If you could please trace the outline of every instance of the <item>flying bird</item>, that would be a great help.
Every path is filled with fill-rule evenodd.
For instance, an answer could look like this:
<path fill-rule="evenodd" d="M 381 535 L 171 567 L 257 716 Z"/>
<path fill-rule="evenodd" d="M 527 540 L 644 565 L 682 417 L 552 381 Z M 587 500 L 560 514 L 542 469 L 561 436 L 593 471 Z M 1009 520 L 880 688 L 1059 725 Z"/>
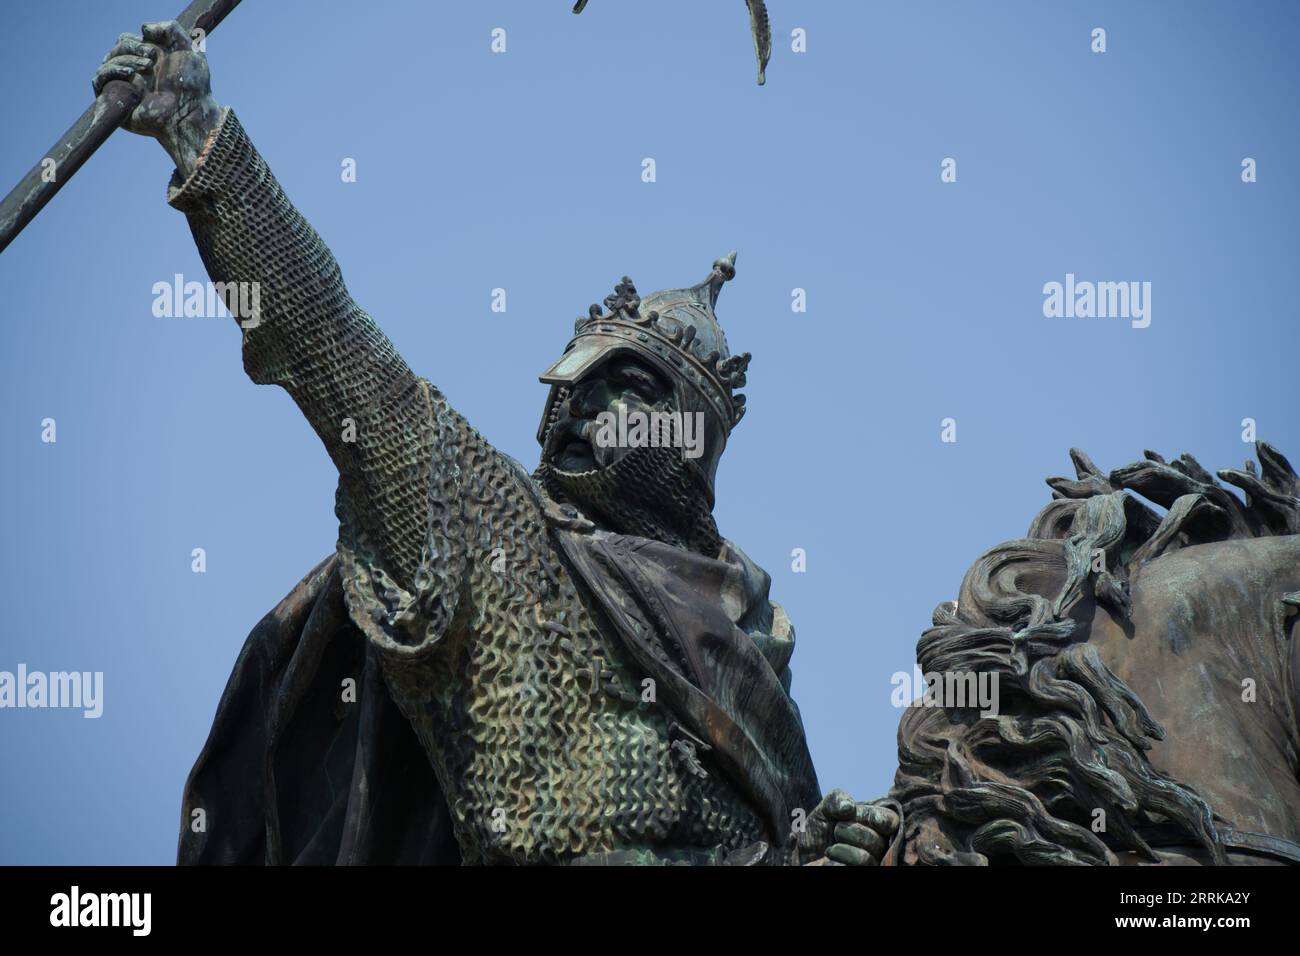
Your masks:
<path fill-rule="evenodd" d="M 765 85 L 765 70 L 770 59 L 772 42 L 768 13 L 764 0 L 746 0 L 758 67 L 758 85 Z M 588 0 L 577 0 L 573 8 L 573 14 L 580 14 L 586 7 Z"/>

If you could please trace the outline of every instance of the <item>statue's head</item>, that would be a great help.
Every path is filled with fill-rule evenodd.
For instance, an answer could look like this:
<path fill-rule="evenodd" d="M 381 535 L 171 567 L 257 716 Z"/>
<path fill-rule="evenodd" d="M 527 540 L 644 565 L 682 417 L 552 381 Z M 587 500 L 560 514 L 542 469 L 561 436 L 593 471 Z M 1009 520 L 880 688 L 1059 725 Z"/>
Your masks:
<path fill-rule="evenodd" d="M 734 276 L 735 253 L 716 261 L 708 277 L 693 287 L 660 291 L 642 298 L 626 276 L 600 306 L 592 305 L 587 316 L 580 318 L 565 353 L 540 378 L 551 387 L 537 436 L 543 452 L 538 476 L 550 494 L 602 517 L 614 530 L 671 540 L 703 551 L 716 550 L 719 539 L 711 517 L 715 474 L 728 437 L 744 413 L 744 396 L 734 392 L 744 385 L 749 353 L 732 357 L 714 311 L 721 286 Z"/>

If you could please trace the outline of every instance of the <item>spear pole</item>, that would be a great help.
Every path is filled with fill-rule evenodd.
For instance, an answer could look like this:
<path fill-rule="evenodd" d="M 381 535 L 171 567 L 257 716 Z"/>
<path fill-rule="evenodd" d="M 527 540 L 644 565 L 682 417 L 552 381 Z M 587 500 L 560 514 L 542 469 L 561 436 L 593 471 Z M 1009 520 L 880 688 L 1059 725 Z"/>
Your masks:
<path fill-rule="evenodd" d="M 12 241 L 135 109 L 143 95 L 128 81 L 113 80 L 106 84 L 95 101 L 0 203 L 0 253 L 4 250 Z M 194 0 L 175 18 L 192 37 L 196 28 L 209 35 L 238 4 L 241 0 Z"/>

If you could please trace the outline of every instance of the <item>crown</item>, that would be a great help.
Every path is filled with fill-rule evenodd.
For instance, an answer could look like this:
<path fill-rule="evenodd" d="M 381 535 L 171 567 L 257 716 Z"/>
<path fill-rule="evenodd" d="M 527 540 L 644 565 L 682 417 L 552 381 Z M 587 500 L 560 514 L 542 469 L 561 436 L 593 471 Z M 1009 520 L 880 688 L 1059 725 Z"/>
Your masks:
<path fill-rule="evenodd" d="M 591 304 L 587 315 L 577 319 L 571 349 L 588 337 L 624 339 L 637 351 L 648 353 L 670 366 L 673 374 L 695 387 L 715 410 L 727 433 L 735 427 L 745 413 L 745 396 L 735 391 L 745 386 L 750 353 L 732 355 L 714 311 L 721 287 L 735 276 L 735 251 L 715 261 L 709 275 L 702 282 L 687 288 L 663 290 L 641 298 L 631 278 L 625 275 L 601 305 Z"/>

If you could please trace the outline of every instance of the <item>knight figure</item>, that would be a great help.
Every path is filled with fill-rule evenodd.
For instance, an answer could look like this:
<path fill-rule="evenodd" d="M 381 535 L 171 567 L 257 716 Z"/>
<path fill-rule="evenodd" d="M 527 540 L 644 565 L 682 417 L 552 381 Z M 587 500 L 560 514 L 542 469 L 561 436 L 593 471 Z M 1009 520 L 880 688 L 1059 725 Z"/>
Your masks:
<path fill-rule="evenodd" d="M 782 608 L 768 598 L 769 577 L 719 532 L 712 516 L 714 478 L 724 446 L 742 414 L 747 355 L 732 355 L 714 311 L 722 285 L 734 275 L 734 254 L 718 260 L 701 284 L 641 297 L 629 278 L 579 322 L 569 347 L 541 377 L 551 388 L 538 432 L 542 461 L 533 475 L 484 440 L 429 382 L 414 373 L 369 315 L 351 299 L 333 256 L 286 197 L 232 111 L 211 98 L 206 61 L 171 21 L 120 38 L 95 78 L 143 83 L 147 93 L 126 128 L 158 138 L 176 165 L 167 201 L 185 214 L 212 282 L 259 284 L 259 313 L 242 317 L 244 368 L 252 380 L 285 388 L 322 440 L 338 471 L 338 551 L 315 568 L 252 632 L 235 666 L 208 740 L 186 785 L 179 852 L 182 863 L 878 863 L 898 827 L 890 807 L 820 791 L 789 684 L 794 632 Z M 596 440 L 600 416 L 700 424 L 695 456 L 670 441 L 612 443 Z"/>

